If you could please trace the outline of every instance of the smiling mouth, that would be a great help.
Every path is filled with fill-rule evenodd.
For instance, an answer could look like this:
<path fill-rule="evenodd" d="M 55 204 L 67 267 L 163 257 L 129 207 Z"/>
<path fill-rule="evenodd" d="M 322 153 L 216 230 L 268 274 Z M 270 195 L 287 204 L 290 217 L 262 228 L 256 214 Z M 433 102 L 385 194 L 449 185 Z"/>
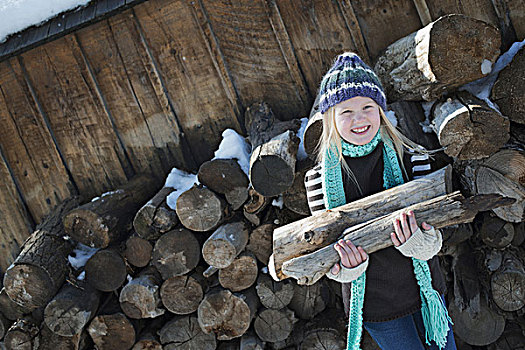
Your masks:
<path fill-rule="evenodd" d="M 370 125 L 365 127 L 359 128 L 351 129 L 352 132 L 356 134 L 363 134 L 367 132 L 371 126 Z"/>

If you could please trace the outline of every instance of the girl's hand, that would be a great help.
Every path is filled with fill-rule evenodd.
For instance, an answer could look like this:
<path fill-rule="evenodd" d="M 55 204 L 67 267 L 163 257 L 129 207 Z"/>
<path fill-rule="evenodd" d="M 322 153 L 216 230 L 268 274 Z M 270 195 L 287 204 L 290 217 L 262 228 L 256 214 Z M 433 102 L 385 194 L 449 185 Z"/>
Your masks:
<path fill-rule="evenodd" d="M 334 246 L 340 257 L 340 262 L 343 266 L 347 268 L 351 268 L 355 267 L 359 265 L 363 262 L 367 260 L 368 255 L 361 246 L 357 247 L 349 240 L 344 240 L 340 239 Z M 341 268 L 340 264 L 336 263 L 331 269 L 331 274 L 337 275 Z"/>
<path fill-rule="evenodd" d="M 412 210 L 408 212 L 408 216 L 406 213 L 402 213 L 399 218 L 394 220 L 394 232 L 391 233 L 391 239 L 396 247 L 401 245 L 407 241 L 411 236 L 418 228 L 418 227 L 414 212 Z M 421 227 L 425 230 L 429 230 L 433 227 L 425 222 L 423 222 Z"/>

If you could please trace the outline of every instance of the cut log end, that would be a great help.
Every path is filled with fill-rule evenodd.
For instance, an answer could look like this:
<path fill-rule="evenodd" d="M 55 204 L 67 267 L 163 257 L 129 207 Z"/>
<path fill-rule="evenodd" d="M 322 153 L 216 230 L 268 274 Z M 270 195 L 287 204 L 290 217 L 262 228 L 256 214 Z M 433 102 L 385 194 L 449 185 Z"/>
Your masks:
<path fill-rule="evenodd" d="M 3 281 L 6 292 L 10 299 L 16 303 L 28 309 L 35 309 L 45 305 L 53 297 L 55 292 L 58 288 L 54 287 L 54 282 L 43 268 L 25 264 L 16 265 L 7 270 Z"/>

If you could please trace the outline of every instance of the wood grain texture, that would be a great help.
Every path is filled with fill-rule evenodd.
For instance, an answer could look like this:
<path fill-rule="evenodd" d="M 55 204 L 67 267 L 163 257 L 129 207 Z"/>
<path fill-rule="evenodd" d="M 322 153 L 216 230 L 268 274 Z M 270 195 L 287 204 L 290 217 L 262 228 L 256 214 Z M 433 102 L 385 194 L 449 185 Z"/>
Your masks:
<path fill-rule="evenodd" d="M 221 77 L 210 56 L 209 47 L 199 34 L 199 23 L 193 15 L 189 3 L 177 0 L 165 1 L 154 0 L 143 3 L 135 7 L 134 11 L 140 24 L 148 49 L 156 63 L 173 107 L 197 164 L 209 159 L 220 142 L 222 131 L 228 127 L 240 131 L 240 126 L 237 120 L 235 108 L 228 96 L 221 81 Z"/>
<path fill-rule="evenodd" d="M 498 19 L 493 5 L 491 0 L 442 0 L 440 1 L 426 1 L 430 13 L 433 21 L 444 15 L 456 13 L 464 14 L 470 17 L 478 19 L 498 26 Z"/>

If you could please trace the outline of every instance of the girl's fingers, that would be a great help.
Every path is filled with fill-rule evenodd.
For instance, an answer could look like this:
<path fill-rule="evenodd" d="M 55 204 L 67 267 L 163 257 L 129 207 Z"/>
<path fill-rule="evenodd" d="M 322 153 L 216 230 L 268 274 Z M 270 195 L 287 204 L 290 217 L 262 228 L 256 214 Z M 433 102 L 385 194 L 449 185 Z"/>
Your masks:
<path fill-rule="evenodd" d="M 361 255 L 356 246 L 349 240 L 347 240 L 346 243 L 348 247 L 350 247 L 351 250 L 354 255 L 356 261 L 356 265 L 358 265 L 362 262 L 361 257 Z"/>
<path fill-rule="evenodd" d="M 348 258 L 349 264 L 342 264 L 347 267 L 352 267 L 357 266 L 357 261 L 354 253 L 352 249 L 345 241 L 341 240 L 339 244 L 343 247 L 347 254 Z"/>
<path fill-rule="evenodd" d="M 335 275 L 337 275 L 338 274 L 340 270 L 340 266 L 339 263 L 335 263 L 331 269 L 331 273 Z"/>
<path fill-rule="evenodd" d="M 425 230 L 429 230 L 433 227 L 432 226 L 425 222 L 422 223 L 422 228 Z"/>
<path fill-rule="evenodd" d="M 405 238 L 402 232 L 402 230 L 400 224 L 399 219 L 395 219 L 394 222 L 394 230 L 398 240 L 402 245 L 405 241 Z"/>
<path fill-rule="evenodd" d="M 361 256 L 362 260 L 362 262 L 366 261 L 367 257 L 368 258 L 367 254 L 361 246 L 360 247 L 359 245 L 358 250 Z"/>
<path fill-rule="evenodd" d="M 410 230 L 412 233 L 417 231 L 418 227 L 417 221 L 416 219 L 415 214 L 412 210 L 408 213 L 408 217 Z"/>
<path fill-rule="evenodd" d="M 403 236 L 404 234 L 405 241 L 410 237 L 411 233 L 407 220 L 407 216 L 406 213 L 402 212 L 400 216 L 402 230 Z"/>
<path fill-rule="evenodd" d="M 393 231 L 391 234 L 391 239 L 395 246 L 400 246 L 401 244 L 396 235 Z"/>

